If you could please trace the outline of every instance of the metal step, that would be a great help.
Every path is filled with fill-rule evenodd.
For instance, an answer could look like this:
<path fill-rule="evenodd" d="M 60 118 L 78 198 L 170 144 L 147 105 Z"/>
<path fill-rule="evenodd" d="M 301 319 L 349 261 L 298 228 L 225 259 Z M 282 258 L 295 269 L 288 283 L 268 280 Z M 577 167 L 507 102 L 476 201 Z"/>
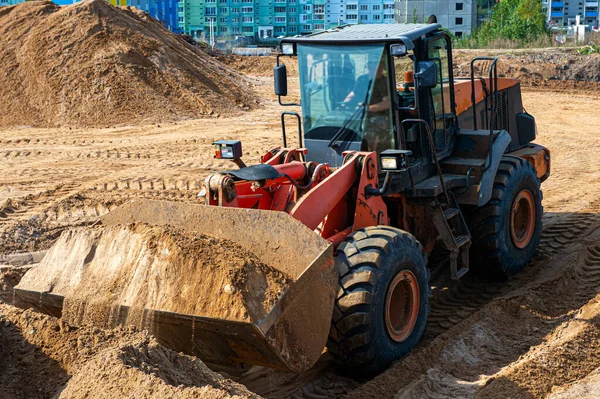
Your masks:
<path fill-rule="evenodd" d="M 461 175 L 465 175 L 471 170 L 472 170 L 471 174 L 474 176 L 481 176 L 481 170 L 484 166 L 486 162 L 486 159 L 476 158 L 466 158 L 456 157 L 452 156 L 447 158 L 440 162 L 441 167 L 444 173 Z"/>
<path fill-rule="evenodd" d="M 456 216 L 460 213 L 460 210 L 457 208 L 448 208 L 444 210 L 444 216 L 446 220 L 449 220 Z"/>
<path fill-rule="evenodd" d="M 440 180 L 439 175 L 435 175 L 421 182 L 416 184 L 413 197 L 436 197 L 443 193 L 443 189 Z M 458 187 L 466 187 L 466 175 L 443 174 L 443 176 L 447 191 Z"/>
<path fill-rule="evenodd" d="M 467 235 L 460 235 L 455 237 L 455 241 L 457 248 L 461 248 L 465 245 L 471 242 L 471 240 L 469 236 Z"/>

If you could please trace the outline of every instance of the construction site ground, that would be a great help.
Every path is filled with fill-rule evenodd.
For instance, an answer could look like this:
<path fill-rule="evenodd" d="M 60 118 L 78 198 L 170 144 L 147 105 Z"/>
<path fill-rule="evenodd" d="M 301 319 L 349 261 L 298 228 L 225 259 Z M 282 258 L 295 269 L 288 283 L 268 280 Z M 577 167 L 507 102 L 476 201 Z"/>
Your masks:
<path fill-rule="evenodd" d="M 544 194 L 544 226 L 537 255 L 522 273 L 503 283 L 489 282 L 469 275 L 457 282 L 450 280 L 442 257 L 430 256 L 433 299 L 425 338 L 413 352 L 370 381 L 352 379 L 344 375 L 325 352 L 315 367 L 299 376 L 254 366 L 244 372 L 215 374 L 196 359 L 168 351 L 143 332 L 121 330 L 75 329 L 56 319 L 11 307 L 11 289 L 28 265 L 0 268 L 0 362 L 0 398 L 39 397 L 224 397 L 258 395 L 267 397 L 440 398 L 450 397 L 513 398 L 596 398 L 600 389 L 600 179 L 600 152 L 598 141 L 600 98 L 597 83 L 548 79 L 545 72 L 538 72 L 543 78 L 524 79 L 523 100 L 526 110 L 537 118 L 539 143 L 552 151 L 552 175 L 542 186 Z M 226 59 L 247 77 L 247 87 L 261 99 L 262 107 L 230 116 L 103 128 L 34 128 L 25 126 L 0 128 L 0 251 L 0 264 L 35 263 L 67 227 L 91 225 L 114 207 L 134 198 L 164 199 L 196 203 L 202 180 L 210 172 L 229 168 L 233 165 L 213 159 L 211 143 L 218 139 L 242 139 L 245 162 L 254 163 L 270 147 L 281 144 L 280 108 L 272 94 L 272 58 Z M 530 76 L 535 65 L 547 62 L 532 55 L 531 61 L 520 61 Z M 470 52 L 461 52 L 457 58 L 473 56 Z M 3 256 L 16 253 L 31 253 L 23 256 Z M 550 70 L 557 65 L 542 65 Z"/>

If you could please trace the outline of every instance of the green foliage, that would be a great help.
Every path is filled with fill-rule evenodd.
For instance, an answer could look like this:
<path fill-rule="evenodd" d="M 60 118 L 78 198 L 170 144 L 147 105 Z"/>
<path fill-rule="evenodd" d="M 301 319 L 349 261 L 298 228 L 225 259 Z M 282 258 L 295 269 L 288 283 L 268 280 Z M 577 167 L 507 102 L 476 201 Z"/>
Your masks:
<path fill-rule="evenodd" d="M 596 53 L 600 53 L 600 47 L 599 45 L 591 44 L 578 49 L 578 52 L 583 55 L 587 55 Z"/>
<path fill-rule="evenodd" d="M 418 8 L 416 5 L 413 7 L 412 14 L 412 24 L 417 23 L 418 15 L 417 16 Z"/>
<path fill-rule="evenodd" d="M 540 37 L 545 38 L 550 36 L 550 32 L 546 24 L 541 2 L 538 0 L 502 0 L 496 3 L 492 9 L 492 14 L 490 19 L 474 30 L 470 36 L 456 39 L 456 47 L 475 48 L 488 47 L 493 41 L 504 40 L 519 43 L 525 47 L 529 43 L 537 41 Z"/>

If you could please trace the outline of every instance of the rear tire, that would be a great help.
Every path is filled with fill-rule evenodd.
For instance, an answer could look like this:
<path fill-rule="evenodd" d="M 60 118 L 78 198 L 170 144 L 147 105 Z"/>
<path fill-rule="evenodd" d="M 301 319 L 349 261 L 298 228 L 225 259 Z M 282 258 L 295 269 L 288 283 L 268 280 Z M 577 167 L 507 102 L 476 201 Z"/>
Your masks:
<path fill-rule="evenodd" d="M 504 279 L 522 270 L 534 255 L 540 239 L 543 209 L 542 204 L 542 193 L 540 189 L 540 182 L 533 166 L 528 161 L 518 157 L 504 156 L 501 161 L 495 179 L 492 197 L 488 203 L 479 208 L 473 207 L 468 212 L 469 227 L 472 235 L 471 258 L 471 269 L 477 274 L 485 278 Z"/>
<path fill-rule="evenodd" d="M 426 267 L 427 260 L 420 243 L 410 233 L 388 226 L 375 226 L 355 231 L 338 247 L 335 258 L 339 274 L 339 289 L 335 305 L 330 334 L 327 346 L 329 351 L 342 362 L 349 372 L 363 376 L 376 374 L 382 371 L 393 361 L 405 355 L 418 344 L 424 334 L 429 307 L 429 273 Z"/>

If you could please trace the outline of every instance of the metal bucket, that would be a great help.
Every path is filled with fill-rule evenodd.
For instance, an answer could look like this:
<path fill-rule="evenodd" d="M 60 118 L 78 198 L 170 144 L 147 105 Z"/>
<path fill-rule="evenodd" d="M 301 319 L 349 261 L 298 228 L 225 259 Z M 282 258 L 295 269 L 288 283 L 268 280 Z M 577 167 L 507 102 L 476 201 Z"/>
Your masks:
<path fill-rule="evenodd" d="M 131 202 L 116 209 L 102 219 L 103 225 L 120 225 L 139 222 L 155 225 L 169 225 L 180 229 L 208 234 L 215 237 L 234 241 L 267 264 L 291 277 L 294 282 L 281 296 L 265 318 L 255 323 L 235 321 L 188 314 L 175 313 L 158 309 L 144 309 L 141 326 L 147 329 L 165 346 L 173 350 L 197 356 L 207 363 L 229 366 L 242 362 L 302 373 L 314 364 L 324 349 L 329 331 L 337 285 L 337 273 L 333 261 L 333 248 L 330 244 L 287 213 L 233 208 L 225 208 L 163 201 L 141 200 Z M 29 289 L 24 281 L 15 288 L 15 305 L 22 307 L 29 307 L 56 317 L 61 317 L 64 297 L 50 290 L 43 292 Z M 115 324 L 125 324 L 130 308 L 120 305 L 114 318 Z"/>

